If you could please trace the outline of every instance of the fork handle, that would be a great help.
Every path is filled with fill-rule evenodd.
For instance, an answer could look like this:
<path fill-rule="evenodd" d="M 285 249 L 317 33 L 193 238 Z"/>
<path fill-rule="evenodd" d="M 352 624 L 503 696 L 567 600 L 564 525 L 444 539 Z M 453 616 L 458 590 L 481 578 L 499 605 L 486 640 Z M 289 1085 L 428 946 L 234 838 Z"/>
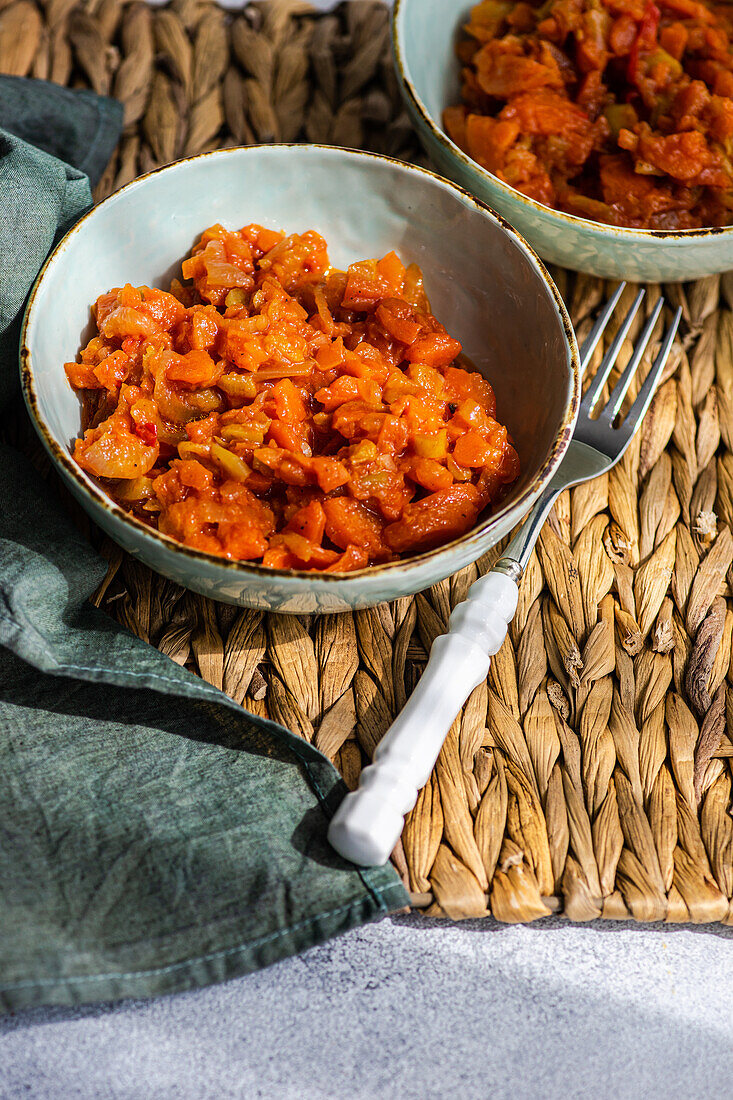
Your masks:
<path fill-rule="evenodd" d="M 419 790 L 427 781 L 453 721 L 472 690 L 487 678 L 491 656 L 500 649 L 516 609 L 521 568 L 514 562 L 504 560 L 470 587 L 467 599 L 456 606 L 449 620 L 449 632 L 435 639 L 425 671 L 404 708 L 377 746 L 373 763 L 362 771 L 358 789 L 345 797 L 331 822 L 327 836 L 332 846 L 344 857 L 363 867 L 385 864 L 401 835 L 404 815 L 414 806 Z"/>

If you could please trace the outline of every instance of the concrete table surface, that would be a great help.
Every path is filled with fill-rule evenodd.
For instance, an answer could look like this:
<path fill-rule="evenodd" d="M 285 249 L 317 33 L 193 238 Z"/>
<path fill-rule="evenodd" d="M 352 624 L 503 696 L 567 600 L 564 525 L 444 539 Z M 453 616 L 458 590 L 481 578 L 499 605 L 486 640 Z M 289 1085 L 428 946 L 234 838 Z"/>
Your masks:
<path fill-rule="evenodd" d="M 455 924 L 407 916 L 385 919 L 259 973 L 204 990 L 151 1001 L 68 1009 L 39 1009 L 0 1019 L 0 1098 L 44 1100 L 224 1100 L 230 1098 L 293 1100 L 382 1100 L 573 1098 L 619 1100 L 728 1097 L 733 1089 L 733 930 L 716 926 L 635 926 L 607 923 L 573 927 L 556 918 L 531 926 L 501 926 L 489 920 Z"/>

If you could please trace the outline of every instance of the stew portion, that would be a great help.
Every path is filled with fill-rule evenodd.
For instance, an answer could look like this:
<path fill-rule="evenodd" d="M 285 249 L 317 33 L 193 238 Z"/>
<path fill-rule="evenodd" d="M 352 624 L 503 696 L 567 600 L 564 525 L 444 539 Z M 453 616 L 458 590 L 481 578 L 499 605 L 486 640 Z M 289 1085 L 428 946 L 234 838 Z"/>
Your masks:
<path fill-rule="evenodd" d="M 127 285 L 100 296 L 94 310 L 97 333 L 66 370 L 71 385 L 83 395 L 84 432 L 72 451 L 81 468 L 103 481 L 111 497 L 141 520 L 190 547 L 230 559 L 256 561 L 268 567 L 343 572 L 430 549 L 465 533 L 519 474 L 518 457 L 497 417 L 492 386 L 461 359 L 461 344 L 432 316 L 418 267 L 405 267 L 396 254 L 355 263 L 344 272 L 331 269 L 324 239 L 314 231 L 286 236 L 254 224 L 233 232 L 217 224 L 205 231 L 182 266 L 183 283 L 175 279 L 170 291 Z"/>
<path fill-rule="evenodd" d="M 733 221 L 733 6 L 688 0 L 546 0 L 541 4 L 510 0 L 485 0 L 474 7 L 457 52 L 463 65 L 462 104 L 445 110 L 444 125 L 452 140 L 483 167 L 536 201 L 578 216 L 618 226 L 673 230 L 730 225 Z"/>

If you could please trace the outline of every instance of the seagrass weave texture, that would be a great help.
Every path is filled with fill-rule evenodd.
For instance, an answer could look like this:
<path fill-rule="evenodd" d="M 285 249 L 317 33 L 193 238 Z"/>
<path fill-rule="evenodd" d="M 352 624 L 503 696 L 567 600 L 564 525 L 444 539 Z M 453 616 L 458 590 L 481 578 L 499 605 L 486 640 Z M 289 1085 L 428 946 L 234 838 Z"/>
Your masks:
<path fill-rule="evenodd" d="M 663 288 L 670 304 L 683 308 L 681 338 L 643 429 L 618 468 L 560 498 L 522 583 L 517 617 L 485 683 L 473 693 L 453 729 L 392 857 L 417 906 L 434 915 L 528 921 L 559 910 L 574 921 L 596 918 L 733 923 L 733 820 L 731 816 L 733 579 L 733 275 Z M 364 147 L 408 159 L 421 158 L 401 104 L 390 61 L 387 10 L 377 2 L 354 0 L 330 15 L 317 15 L 304 3 L 271 0 L 235 14 L 199 0 L 177 0 L 162 10 L 120 0 L 0 1 L 0 70 L 113 94 L 125 104 L 125 132 L 96 196 L 101 198 L 153 166 L 205 150 L 256 141 L 303 140 Z M 207 601 L 153 574 L 97 534 L 79 517 L 111 563 L 97 602 L 139 635 L 225 691 L 252 712 L 274 718 L 309 739 L 335 762 L 350 788 L 419 676 L 434 636 L 445 629 L 451 608 L 500 552 L 414 598 L 360 613 L 304 618 L 260 614 Z M 599 280 L 558 271 L 555 275 L 581 337 L 609 287 Z"/>

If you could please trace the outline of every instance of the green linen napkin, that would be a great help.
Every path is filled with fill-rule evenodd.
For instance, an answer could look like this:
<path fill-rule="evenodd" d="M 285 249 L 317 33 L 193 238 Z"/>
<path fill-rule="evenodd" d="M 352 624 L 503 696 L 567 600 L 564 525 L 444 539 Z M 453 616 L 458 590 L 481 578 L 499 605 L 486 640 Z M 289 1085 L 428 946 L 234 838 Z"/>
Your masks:
<path fill-rule="evenodd" d="M 274 723 L 254 718 L 218 691 L 123 630 L 87 601 L 105 574 L 105 565 L 67 519 L 56 495 L 18 452 L 0 444 L 0 837 L 0 1006 L 8 1010 L 40 1003 L 62 1004 L 165 993 L 215 982 L 261 967 L 408 903 L 406 893 L 391 867 L 362 871 L 339 859 L 326 842 L 326 823 L 345 790 L 333 766 L 311 746 Z M 108 100 L 39 82 L 0 78 L 0 191 L 3 215 L 0 224 L 0 400 L 4 419 L 17 414 L 17 316 L 51 243 L 91 204 L 89 185 L 101 172 L 120 132 L 120 107 Z"/>

